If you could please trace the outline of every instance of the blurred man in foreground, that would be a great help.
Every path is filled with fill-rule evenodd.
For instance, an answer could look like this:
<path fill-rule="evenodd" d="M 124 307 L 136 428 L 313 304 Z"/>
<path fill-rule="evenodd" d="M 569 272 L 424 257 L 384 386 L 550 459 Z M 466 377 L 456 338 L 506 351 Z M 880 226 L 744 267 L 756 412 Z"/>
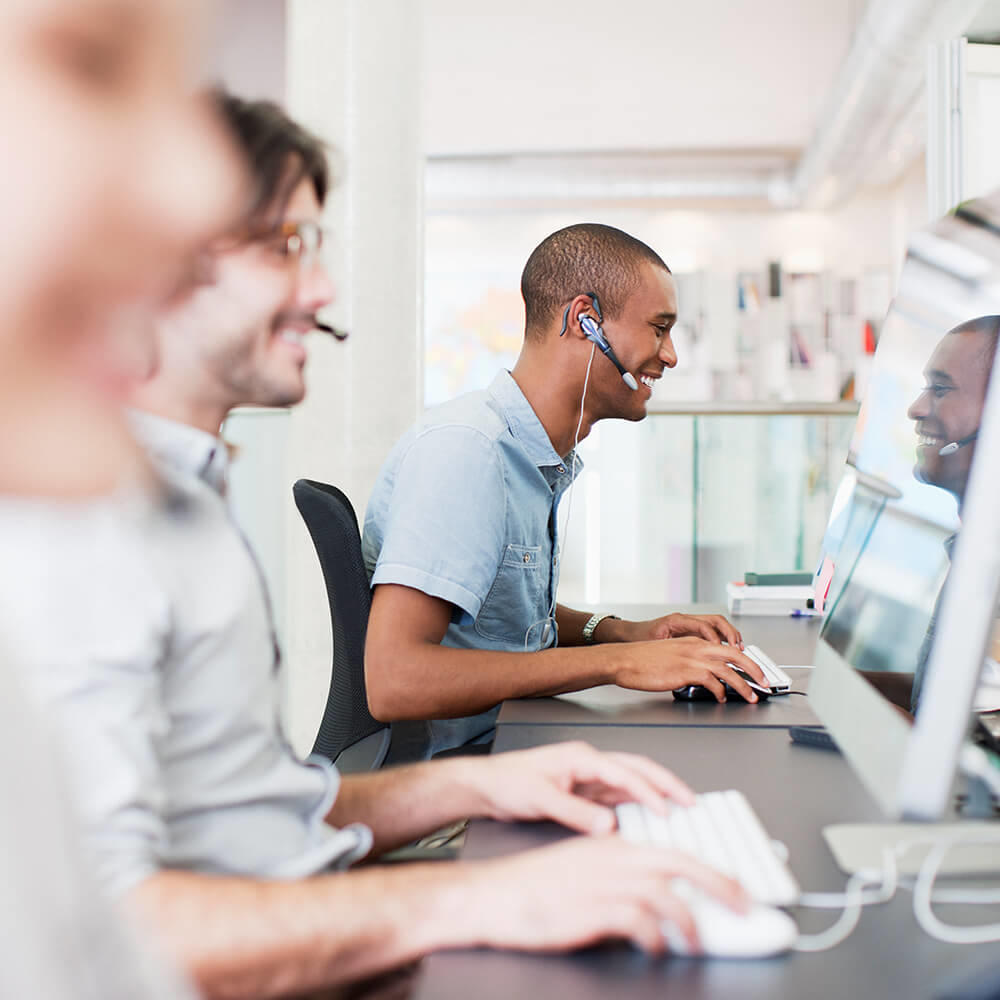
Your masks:
<path fill-rule="evenodd" d="M 14 520 L 56 499 L 67 506 L 146 478 L 114 397 L 121 364 L 143 363 L 150 346 L 139 331 L 188 269 L 193 250 L 234 217 L 243 179 L 235 154 L 207 103 L 192 98 L 189 52 L 200 44 L 200 3 L 190 0 L 7 0 L 0 7 L 0 128 L 5 146 L 0 166 L 0 502 Z M 120 926 L 92 878 L 65 780 L 65 760 L 80 748 L 66 746 L 50 715 L 36 712 L 29 695 L 38 665 L 17 644 L 19 605 L 0 602 L 0 884 L 1 996 L 122 1000 L 188 998 L 189 991 Z M 43 544 L 23 557 L 3 546 L 5 575 L 29 582 L 40 561 L 59 557 Z"/>

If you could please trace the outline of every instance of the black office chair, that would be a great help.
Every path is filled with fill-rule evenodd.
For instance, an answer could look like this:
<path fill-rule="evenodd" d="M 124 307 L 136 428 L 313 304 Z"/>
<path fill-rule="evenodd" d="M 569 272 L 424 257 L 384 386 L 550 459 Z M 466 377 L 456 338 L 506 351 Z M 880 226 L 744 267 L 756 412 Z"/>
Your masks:
<path fill-rule="evenodd" d="M 384 765 L 424 759 L 429 741 L 428 726 L 423 722 L 387 724 L 376 720 L 369 711 L 364 674 L 364 649 L 370 605 L 370 588 L 362 556 L 360 531 L 356 514 L 347 496 L 334 486 L 301 478 L 293 486 L 293 498 L 312 538 L 325 580 L 333 632 L 333 665 L 328 697 L 313 751 L 331 759 L 343 773 L 356 773 L 376 769 Z"/>

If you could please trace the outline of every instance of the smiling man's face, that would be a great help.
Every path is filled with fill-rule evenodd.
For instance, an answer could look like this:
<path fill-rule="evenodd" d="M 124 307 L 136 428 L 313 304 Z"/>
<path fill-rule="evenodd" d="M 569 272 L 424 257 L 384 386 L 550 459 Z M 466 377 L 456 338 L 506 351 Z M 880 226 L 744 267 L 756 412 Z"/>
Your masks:
<path fill-rule="evenodd" d="M 305 178 L 294 189 L 280 217 L 274 223 L 277 236 L 244 242 L 214 255 L 211 278 L 175 310 L 165 328 L 164 348 L 170 338 L 182 333 L 192 370 L 199 372 L 204 384 L 204 396 L 227 410 L 237 405 L 286 406 L 299 402 L 305 394 L 304 368 L 307 358 L 304 335 L 315 328 L 315 313 L 333 300 L 334 290 L 318 255 L 301 258 L 286 253 L 280 227 L 296 224 L 318 225 L 321 209 L 312 180 Z"/>
<path fill-rule="evenodd" d="M 946 335 L 937 346 L 925 368 L 925 387 L 907 410 L 918 436 L 917 459 L 913 473 L 918 479 L 951 492 L 962 501 L 976 447 L 975 439 L 947 455 L 939 454 L 950 443 L 959 442 L 977 432 L 981 421 L 992 364 L 995 341 L 988 332 L 960 327 Z"/>
<path fill-rule="evenodd" d="M 638 285 L 626 301 L 620 317 L 604 320 L 603 327 L 607 338 L 623 366 L 634 376 L 638 384 L 638 390 L 629 389 L 613 366 L 603 361 L 593 371 L 591 381 L 590 409 L 597 419 L 611 417 L 637 421 L 645 417 L 653 386 L 666 369 L 675 367 L 677 360 L 671 334 L 677 315 L 677 290 L 672 274 L 662 268 L 644 261 L 640 269 L 641 277 Z"/>

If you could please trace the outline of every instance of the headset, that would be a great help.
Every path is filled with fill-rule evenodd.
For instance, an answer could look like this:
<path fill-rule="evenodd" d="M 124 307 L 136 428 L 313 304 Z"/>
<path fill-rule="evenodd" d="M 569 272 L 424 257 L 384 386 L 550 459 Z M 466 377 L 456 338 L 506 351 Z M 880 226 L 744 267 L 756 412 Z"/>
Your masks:
<path fill-rule="evenodd" d="M 603 316 L 596 293 L 584 293 L 591 301 L 599 322 L 587 314 L 580 315 L 579 322 L 585 336 L 594 345 L 587 368 L 581 397 L 579 417 L 574 435 L 573 454 L 573 477 L 567 492 L 565 517 L 562 532 L 556 531 L 554 558 L 557 564 L 560 556 L 561 539 L 567 533 L 572 509 L 572 501 L 576 477 L 577 451 L 584 414 L 584 407 L 595 350 L 599 348 L 617 369 L 626 385 L 635 392 L 639 387 L 633 375 L 625 369 L 614 353 L 602 329 Z M 558 640 L 558 629 L 555 619 L 556 597 L 554 587 L 546 618 L 531 624 L 526 631 L 524 643 L 525 651 L 529 649 L 531 635 L 536 626 L 541 626 L 540 647 L 544 649 L 555 626 Z M 562 327 L 559 336 L 566 333 L 571 302 L 564 312 Z"/>
<path fill-rule="evenodd" d="M 608 341 L 602 327 L 603 317 L 597 295 L 588 291 L 585 295 L 591 300 L 594 310 L 597 315 L 597 321 L 587 314 L 583 314 L 578 318 L 581 328 L 586 338 L 595 344 L 617 369 L 626 385 L 633 391 L 638 391 L 638 384 L 634 376 L 626 370 L 615 354 Z M 559 336 L 565 334 L 568 324 L 569 313 L 572 303 L 569 304 L 564 312 L 562 327 Z"/>
<path fill-rule="evenodd" d="M 979 429 L 978 428 L 967 436 L 955 441 L 949 443 L 939 449 L 938 454 L 941 457 L 945 457 L 955 453 L 965 446 L 973 442 L 978 437 Z"/>

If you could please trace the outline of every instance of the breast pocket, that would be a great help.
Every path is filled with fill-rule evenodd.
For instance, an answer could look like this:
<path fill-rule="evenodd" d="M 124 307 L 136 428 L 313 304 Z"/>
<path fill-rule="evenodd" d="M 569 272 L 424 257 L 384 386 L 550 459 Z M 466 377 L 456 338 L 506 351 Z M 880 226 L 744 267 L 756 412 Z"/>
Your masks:
<path fill-rule="evenodd" d="M 523 648 L 526 632 L 532 624 L 546 617 L 548 609 L 545 605 L 549 568 L 542 552 L 542 547 L 508 544 L 498 573 L 476 619 L 475 626 L 477 632 L 487 638 L 517 649 Z"/>

